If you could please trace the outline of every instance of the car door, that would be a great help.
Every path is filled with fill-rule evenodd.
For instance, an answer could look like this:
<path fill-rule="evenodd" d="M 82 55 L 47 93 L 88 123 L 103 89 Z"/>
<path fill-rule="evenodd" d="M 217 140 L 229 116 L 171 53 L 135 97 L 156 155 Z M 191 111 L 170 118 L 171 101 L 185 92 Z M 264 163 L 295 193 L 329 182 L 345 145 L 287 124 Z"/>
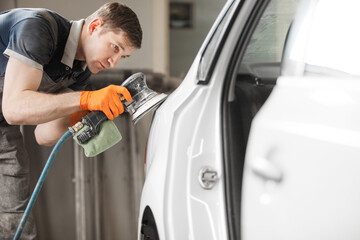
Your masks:
<path fill-rule="evenodd" d="M 245 224 L 241 218 L 242 212 L 241 205 L 243 196 L 242 191 L 243 170 L 247 143 L 250 129 L 253 119 L 266 101 L 273 89 L 279 76 L 284 44 L 286 37 L 294 15 L 295 10 L 299 0 L 265 0 L 253 2 L 255 4 L 249 12 L 249 17 L 244 21 L 237 20 L 234 25 L 237 23 L 245 24 L 244 29 L 240 34 L 233 38 L 235 46 L 232 50 L 230 63 L 226 65 L 227 70 L 223 87 L 222 109 L 224 168 L 224 179 L 229 239 L 241 239 L 243 229 Z M 234 32 L 238 29 L 233 28 Z"/>
<path fill-rule="evenodd" d="M 290 33 L 284 58 L 282 74 L 269 97 L 252 122 L 246 154 L 242 190 L 242 240 L 269 239 L 285 240 L 292 239 L 360 239 L 360 173 L 360 101 L 359 60 L 359 35 L 355 29 L 358 22 L 359 3 L 352 1 L 341 2 L 332 0 L 316 1 L 303 1 Z M 332 16 L 335 11 L 337 16 Z"/>

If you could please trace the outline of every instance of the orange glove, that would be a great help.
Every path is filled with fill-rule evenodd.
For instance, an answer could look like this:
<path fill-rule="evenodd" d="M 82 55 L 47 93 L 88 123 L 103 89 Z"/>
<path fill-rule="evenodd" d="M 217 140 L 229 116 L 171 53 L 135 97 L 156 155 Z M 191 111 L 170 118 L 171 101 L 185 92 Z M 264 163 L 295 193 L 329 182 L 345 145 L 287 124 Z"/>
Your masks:
<path fill-rule="evenodd" d="M 97 110 L 103 111 L 108 118 L 108 119 L 112 120 L 120 114 L 124 112 L 123 105 L 119 97 L 119 94 L 123 95 L 128 102 L 132 100 L 131 96 L 129 92 L 125 87 L 113 85 L 110 85 L 106 87 L 96 91 L 82 91 L 80 98 L 80 108 L 83 110 L 88 110 L 92 111 Z"/>
<path fill-rule="evenodd" d="M 81 121 L 83 117 L 89 113 L 91 111 L 87 110 L 81 110 L 83 111 L 79 111 L 74 113 L 70 115 L 70 122 L 71 126 L 74 126 L 76 123 Z"/>

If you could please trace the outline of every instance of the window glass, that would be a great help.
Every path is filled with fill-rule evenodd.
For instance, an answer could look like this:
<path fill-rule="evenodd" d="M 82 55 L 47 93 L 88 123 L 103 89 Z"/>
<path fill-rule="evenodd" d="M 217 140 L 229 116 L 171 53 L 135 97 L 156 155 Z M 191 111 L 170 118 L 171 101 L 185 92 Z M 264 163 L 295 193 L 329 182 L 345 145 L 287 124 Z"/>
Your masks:
<path fill-rule="evenodd" d="M 299 0 L 272 0 L 269 4 L 263 14 L 252 36 L 249 44 L 246 50 L 243 60 L 244 63 L 272 63 L 281 61 L 284 44 L 287 33 L 295 12 Z"/>

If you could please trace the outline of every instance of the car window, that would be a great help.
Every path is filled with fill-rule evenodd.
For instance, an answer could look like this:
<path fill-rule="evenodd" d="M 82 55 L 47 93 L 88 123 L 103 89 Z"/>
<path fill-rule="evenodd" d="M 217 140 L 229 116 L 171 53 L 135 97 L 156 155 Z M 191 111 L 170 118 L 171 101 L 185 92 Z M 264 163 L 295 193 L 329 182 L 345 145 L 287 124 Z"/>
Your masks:
<path fill-rule="evenodd" d="M 228 190 L 226 194 L 229 224 L 230 228 L 229 232 L 234 236 L 233 239 L 243 238 L 242 233 L 243 228 L 241 207 L 242 201 L 242 190 L 243 180 L 242 176 L 249 134 L 253 119 L 266 101 L 276 84 L 276 80 L 280 73 L 280 63 L 282 59 L 284 44 L 288 30 L 292 22 L 295 10 L 300 0 L 271 0 L 267 1 L 256 1 L 248 18 L 244 29 L 239 36 L 225 79 L 223 111 L 224 137 L 224 164 L 226 171 L 225 185 Z"/>
<path fill-rule="evenodd" d="M 232 101 L 238 102 L 237 113 L 244 117 L 243 122 L 244 141 L 246 144 L 252 120 L 268 98 L 273 89 L 280 74 L 281 62 L 283 58 L 283 51 L 288 32 L 294 18 L 297 7 L 301 0 L 272 0 L 265 6 L 261 5 L 253 10 L 258 14 L 254 16 L 253 25 L 249 27 L 251 31 L 244 50 L 239 50 L 237 60 L 240 60 L 237 68 L 236 77 L 233 81 L 233 85 L 229 86 L 234 89 L 229 91 L 231 94 L 228 99 Z M 242 44 L 240 40 L 238 44 Z M 242 52 L 244 53 L 241 59 Z"/>
<path fill-rule="evenodd" d="M 249 43 L 246 49 L 239 72 L 251 73 L 251 74 L 261 78 L 276 78 L 280 73 L 280 63 L 282 59 L 284 44 L 287 34 L 289 28 L 293 19 L 299 0 L 272 0 L 268 5 L 260 19 L 252 35 Z"/>
<path fill-rule="evenodd" d="M 220 41 L 223 37 L 225 31 L 225 27 L 231 15 L 232 10 L 235 6 L 234 1 L 229 2 L 225 7 L 226 11 L 216 28 L 206 46 L 203 51 L 201 55 L 200 62 L 198 69 L 198 79 L 200 84 L 206 84 L 208 81 L 211 73 L 210 72 L 213 66 L 216 54 L 221 50 L 219 46 L 221 41 Z"/>

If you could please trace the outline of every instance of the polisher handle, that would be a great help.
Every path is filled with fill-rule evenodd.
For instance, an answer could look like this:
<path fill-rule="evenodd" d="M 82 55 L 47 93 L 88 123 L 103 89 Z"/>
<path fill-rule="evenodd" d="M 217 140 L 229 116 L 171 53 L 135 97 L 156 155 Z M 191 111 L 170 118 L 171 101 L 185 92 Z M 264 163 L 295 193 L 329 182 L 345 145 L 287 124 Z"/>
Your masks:
<path fill-rule="evenodd" d="M 109 119 L 107 117 L 102 111 L 93 111 L 88 114 L 82 118 L 82 122 L 90 127 L 77 136 L 78 141 L 82 144 L 86 143 L 88 141 L 94 136 L 100 132 L 100 127 L 103 122 Z"/>

